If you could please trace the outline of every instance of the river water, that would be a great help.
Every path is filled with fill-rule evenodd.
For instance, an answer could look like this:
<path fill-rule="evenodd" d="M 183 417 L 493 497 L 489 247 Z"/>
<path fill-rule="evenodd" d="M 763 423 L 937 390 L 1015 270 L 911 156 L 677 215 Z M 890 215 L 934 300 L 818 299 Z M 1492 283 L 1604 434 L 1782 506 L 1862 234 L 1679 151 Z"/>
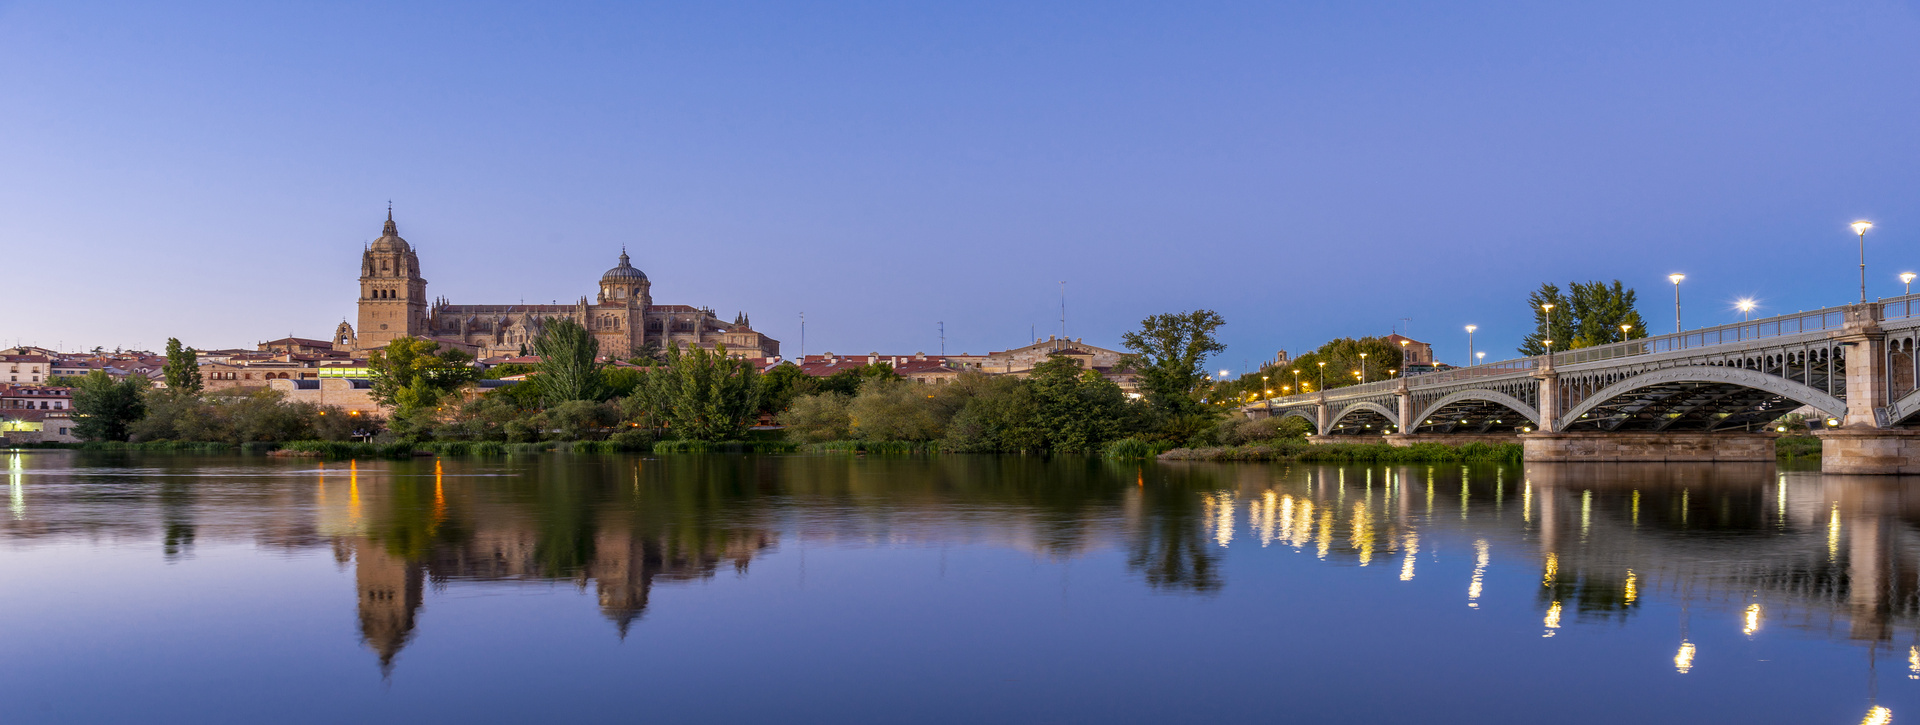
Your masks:
<path fill-rule="evenodd" d="M 1920 479 L 1833 477 L 1763 465 L 1440 465 L 1136 464 L 1022 457 L 642 456 L 549 455 L 318 463 L 312 459 L 8 451 L 8 507 L 0 526 L 0 722 L 1333 722 L 1723 722 L 1858 723 L 1873 713 L 1920 720 Z"/>

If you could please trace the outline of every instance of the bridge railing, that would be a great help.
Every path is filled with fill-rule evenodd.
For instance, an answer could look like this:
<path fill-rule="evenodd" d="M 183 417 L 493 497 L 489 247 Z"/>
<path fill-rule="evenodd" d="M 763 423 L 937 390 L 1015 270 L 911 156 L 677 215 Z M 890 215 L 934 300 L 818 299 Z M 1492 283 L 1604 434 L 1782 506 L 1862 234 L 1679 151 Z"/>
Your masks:
<path fill-rule="evenodd" d="M 1840 329 L 1845 325 L 1847 305 L 1817 310 L 1573 350 L 1553 354 L 1556 365 L 1567 365 L 1720 346 L 1748 341 Z M 1539 357 L 1526 357 L 1412 376 L 1407 380 L 1411 386 L 1428 386 L 1466 380 L 1508 375 L 1534 369 L 1539 363 Z M 1882 320 L 1920 319 L 1920 295 L 1904 295 L 1876 301 Z M 1399 381 L 1389 380 L 1327 390 L 1328 395 L 1345 398 L 1387 391 L 1397 387 Z M 1317 400 L 1319 393 L 1307 393 L 1272 399 L 1272 404 L 1277 406 Z"/>

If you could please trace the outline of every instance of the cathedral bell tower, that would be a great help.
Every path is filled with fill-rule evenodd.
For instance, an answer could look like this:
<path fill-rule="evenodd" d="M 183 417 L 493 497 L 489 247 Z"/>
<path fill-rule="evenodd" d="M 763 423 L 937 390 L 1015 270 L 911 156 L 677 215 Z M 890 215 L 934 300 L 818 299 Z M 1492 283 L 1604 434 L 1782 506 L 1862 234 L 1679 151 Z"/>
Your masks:
<path fill-rule="evenodd" d="M 425 293 L 426 281 L 421 277 L 416 252 L 398 235 L 391 208 L 381 236 L 364 250 L 358 307 L 358 344 L 362 349 L 383 347 L 398 337 L 426 336 L 428 329 L 428 303 Z"/>

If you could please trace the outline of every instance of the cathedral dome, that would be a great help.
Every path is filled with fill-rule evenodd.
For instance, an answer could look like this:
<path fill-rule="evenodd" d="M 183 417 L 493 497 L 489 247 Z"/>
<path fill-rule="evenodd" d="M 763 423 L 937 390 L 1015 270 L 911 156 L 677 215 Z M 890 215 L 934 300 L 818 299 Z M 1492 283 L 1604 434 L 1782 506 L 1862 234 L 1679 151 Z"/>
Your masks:
<path fill-rule="evenodd" d="M 619 265 L 607 271 L 601 279 L 601 284 L 624 283 L 635 283 L 647 281 L 646 274 L 631 265 L 629 256 L 623 251 L 619 258 Z"/>
<path fill-rule="evenodd" d="M 385 223 L 382 236 L 371 244 L 371 250 L 377 252 L 394 252 L 405 253 L 410 251 L 408 243 L 398 235 L 396 226 L 389 209 L 389 217 Z"/>

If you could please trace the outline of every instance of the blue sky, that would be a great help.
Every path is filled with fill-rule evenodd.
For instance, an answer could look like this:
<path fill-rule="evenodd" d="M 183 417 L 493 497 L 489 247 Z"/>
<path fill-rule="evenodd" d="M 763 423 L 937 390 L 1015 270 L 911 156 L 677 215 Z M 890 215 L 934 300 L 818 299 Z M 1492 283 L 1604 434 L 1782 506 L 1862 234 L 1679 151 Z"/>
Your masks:
<path fill-rule="evenodd" d="M 1524 295 L 1539 282 L 1619 278 L 1639 290 L 1648 322 L 1671 320 L 1669 272 L 1685 271 L 1688 327 L 1732 320 L 1731 300 L 1751 294 L 1772 314 L 1847 302 L 1857 295 L 1856 245 L 1845 224 L 1868 217 L 1870 293 L 1898 294 L 1897 271 L 1920 270 L 1920 82 L 1920 2 L 1734 2 L 1472 3 L 919 3 L 213 4 L 0 2 L 0 235 L 12 302 L 0 338 L 40 344 L 233 347 L 288 334 L 323 337 L 352 312 L 359 255 L 393 199 L 402 234 L 419 248 L 431 294 L 469 303 L 571 300 L 588 293 L 624 245 L 653 280 L 655 301 L 745 312 L 796 355 L 805 311 L 808 352 L 936 352 L 944 321 L 949 352 L 1000 350 L 1058 330 L 1059 281 L 1068 282 L 1069 335 L 1109 346 L 1147 314 L 1205 307 L 1225 315 L 1226 369 L 1343 335 L 1385 334 L 1402 318 L 1447 361 L 1465 357 L 1464 324 L 1479 324 L 1478 346 L 1506 358 L 1529 324 Z"/>

